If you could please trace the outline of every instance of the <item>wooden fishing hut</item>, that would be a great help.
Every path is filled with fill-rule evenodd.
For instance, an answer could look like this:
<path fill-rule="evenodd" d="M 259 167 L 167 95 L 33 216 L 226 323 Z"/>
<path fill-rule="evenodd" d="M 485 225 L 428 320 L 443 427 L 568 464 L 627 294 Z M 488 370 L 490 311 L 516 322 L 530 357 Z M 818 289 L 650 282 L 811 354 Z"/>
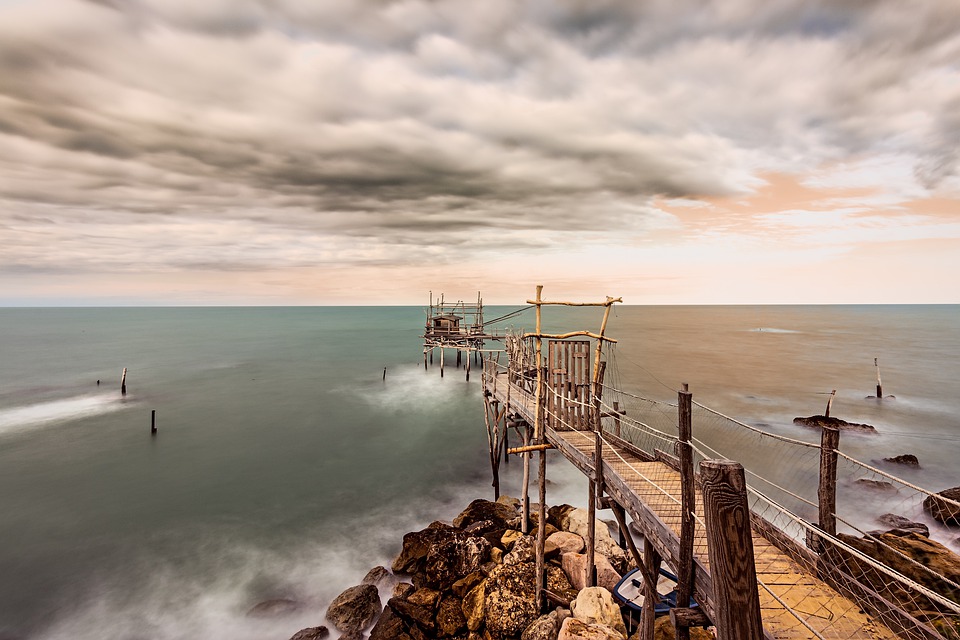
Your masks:
<path fill-rule="evenodd" d="M 445 301 L 443 293 L 435 300 L 431 291 L 426 317 L 423 348 L 424 369 L 433 364 L 435 350 L 439 350 L 439 361 L 441 377 L 444 375 L 445 351 L 451 349 L 456 351 L 456 365 L 458 369 L 464 366 L 466 379 L 470 380 L 471 360 L 479 364 L 487 341 L 503 341 L 504 334 L 486 329 L 484 318 L 483 301 L 479 291 L 476 303 L 468 303 L 462 300 L 451 303 Z"/>

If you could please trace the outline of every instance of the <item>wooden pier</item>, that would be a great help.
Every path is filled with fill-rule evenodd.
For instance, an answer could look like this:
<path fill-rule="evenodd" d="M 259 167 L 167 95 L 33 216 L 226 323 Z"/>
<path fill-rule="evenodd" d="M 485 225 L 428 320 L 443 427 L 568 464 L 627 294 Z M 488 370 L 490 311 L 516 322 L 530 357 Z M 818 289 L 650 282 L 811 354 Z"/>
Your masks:
<path fill-rule="evenodd" d="M 850 554 L 828 521 L 835 513 L 836 439 L 826 431 L 821 460 L 822 526 L 800 523 L 808 528 L 805 544 L 748 505 L 748 491 L 742 466 L 729 460 L 700 459 L 697 466 L 690 433 L 691 395 L 685 387 L 678 391 L 678 435 L 674 436 L 672 451 L 642 449 L 620 435 L 624 411 L 603 404 L 605 362 L 602 357 L 604 345 L 616 342 L 605 335 L 610 308 L 618 299 L 578 306 L 597 306 L 605 310 L 600 332 L 577 331 L 557 336 L 541 333 L 541 306 L 558 303 L 542 301 L 540 286 L 536 297 L 537 331 L 506 341 L 507 363 L 487 358 L 483 370 L 484 409 L 495 485 L 509 430 L 515 431 L 524 445 L 510 450 L 524 459 L 524 483 L 522 501 L 524 531 L 529 531 L 531 456 L 539 455 L 539 523 L 544 521 L 547 449 L 555 449 L 588 478 L 588 523 L 595 524 L 595 509 L 611 508 L 620 525 L 622 543 L 630 549 L 644 579 L 647 598 L 656 598 L 654 580 L 662 560 L 678 575 L 678 602 L 686 603 L 691 595 L 700 606 L 697 610 L 681 607 L 671 611 L 679 639 L 688 638 L 688 626 L 714 625 L 721 640 L 770 638 L 921 639 L 953 638 L 940 630 L 957 624 L 950 600 L 945 600 L 945 628 L 909 612 L 910 608 L 857 577 Z M 544 527 L 537 527 L 537 598 L 551 598 L 544 585 Z M 634 548 L 625 519 L 627 513 L 644 538 L 643 553 Z M 591 528 L 587 535 L 588 566 L 594 566 L 595 531 Z M 641 639 L 652 639 L 653 615 L 643 617 Z M 833 461 L 833 504 L 828 485 Z M 588 584 L 595 584 L 595 569 L 587 577 Z"/>

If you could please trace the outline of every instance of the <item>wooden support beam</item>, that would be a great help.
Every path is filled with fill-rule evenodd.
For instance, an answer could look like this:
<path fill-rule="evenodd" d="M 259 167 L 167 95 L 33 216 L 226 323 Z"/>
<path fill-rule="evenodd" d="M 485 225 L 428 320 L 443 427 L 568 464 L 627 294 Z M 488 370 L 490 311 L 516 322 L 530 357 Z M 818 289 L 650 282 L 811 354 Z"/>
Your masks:
<path fill-rule="evenodd" d="M 669 614 L 672 623 L 676 629 L 695 627 L 701 627 L 710 626 L 712 623 L 705 613 L 699 608 L 689 608 L 677 607 L 671 609 Z"/>
<path fill-rule="evenodd" d="M 546 586 L 545 563 L 546 515 L 546 449 L 539 449 L 539 494 L 538 517 L 538 526 L 535 550 L 535 564 L 536 582 L 535 599 L 541 612 L 543 607 L 543 591 Z"/>
<path fill-rule="evenodd" d="M 764 637 L 760 609 L 750 516 L 744 470 L 741 464 L 726 460 L 705 460 L 700 463 L 703 502 L 714 603 L 713 621 L 717 628 L 719 640 L 760 640 Z"/>
<path fill-rule="evenodd" d="M 654 576 L 659 576 L 661 557 L 649 539 L 645 538 L 643 556 L 645 569 L 645 573 Z M 655 607 L 645 606 L 642 609 L 639 636 L 640 640 L 653 640 L 655 623 Z M 652 588 L 645 578 L 644 587 L 644 602 L 657 602 L 658 596 L 655 585 Z"/>
<path fill-rule="evenodd" d="M 507 450 L 507 454 L 518 454 L 536 451 L 542 451 L 555 448 L 553 444 L 547 443 L 542 444 L 537 444 L 526 446 L 511 448 Z"/>
<path fill-rule="evenodd" d="M 628 548 L 637 566 L 644 581 L 645 586 L 656 593 L 656 587 L 658 580 L 658 575 L 653 573 L 649 573 L 648 568 L 644 561 L 644 557 L 640 553 L 635 544 L 629 532 L 628 526 L 625 519 L 625 509 L 613 500 L 608 498 L 606 502 L 615 506 L 613 510 L 619 528 L 621 539 L 625 541 Z M 657 594 L 655 599 L 656 603 L 660 601 L 659 594 Z"/>

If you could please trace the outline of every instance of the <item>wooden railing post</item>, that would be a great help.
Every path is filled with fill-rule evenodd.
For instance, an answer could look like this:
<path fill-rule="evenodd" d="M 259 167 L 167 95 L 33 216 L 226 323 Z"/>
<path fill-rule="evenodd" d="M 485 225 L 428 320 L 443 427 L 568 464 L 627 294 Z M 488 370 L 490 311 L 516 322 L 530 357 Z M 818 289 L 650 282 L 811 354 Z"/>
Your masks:
<path fill-rule="evenodd" d="M 820 472 L 818 490 L 819 516 L 819 528 L 831 536 L 836 536 L 836 500 L 837 478 L 837 450 L 839 445 L 840 433 L 838 429 L 834 428 L 822 427 L 821 443 Z"/>
<path fill-rule="evenodd" d="M 714 611 L 713 621 L 717 628 L 719 640 L 761 640 L 763 636 L 751 526 L 751 520 L 743 465 L 727 460 L 705 460 L 700 463 L 700 470 L 711 579 L 713 587 Z"/>
<path fill-rule="evenodd" d="M 678 423 L 679 437 L 676 447 L 676 455 L 678 455 L 681 480 L 681 524 L 678 575 L 678 607 L 687 608 L 693 591 L 693 559 L 695 492 L 695 477 L 693 465 L 692 436 L 692 394 L 688 391 L 688 386 L 685 382 L 678 394 Z M 687 627 L 676 626 L 676 640 L 688 640 L 690 631 Z"/>

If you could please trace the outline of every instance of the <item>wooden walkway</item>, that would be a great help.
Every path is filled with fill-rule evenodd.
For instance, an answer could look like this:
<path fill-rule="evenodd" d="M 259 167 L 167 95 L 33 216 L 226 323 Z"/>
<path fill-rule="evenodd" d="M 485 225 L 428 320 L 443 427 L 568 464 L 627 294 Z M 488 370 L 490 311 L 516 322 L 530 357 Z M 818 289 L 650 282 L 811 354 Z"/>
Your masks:
<path fill-rule="evenodd" d="M 793 557 L 771 542 L 782 534 L 764 521 L 754 521 L 753 540 L 762 620 L 766 636 L 775 639 L 827 638 L 895 640 L 898 636 L 863 613 L 859 606 L 807 571 Z M 608 433 L 604 433 L 602 474 L 606 493 L 629 512 L 634 521 L 669 565 L 678 566 L 681 513 L 681 476 L 674 468 Z M 591 431 L 557 431 L 546 429 L 546 439 L 588 477 L 594 478 L 595 434 Z M 705 532 L 698 522 L 694 544 L 694 596 L 711 619 L 715 617 Z M 514 387 L 510 389 L 510 409 L 533 425 L 533 398 Z M 496 375 L 487 381 L 487 388 L 497 400 L 507 403 L 507 376 Z M 697 514 L 703 522 L 702 499 L 698 488 L 696 498 Z M 795 549 L 794 553 L 807 553 L 805 549 Z"/>

